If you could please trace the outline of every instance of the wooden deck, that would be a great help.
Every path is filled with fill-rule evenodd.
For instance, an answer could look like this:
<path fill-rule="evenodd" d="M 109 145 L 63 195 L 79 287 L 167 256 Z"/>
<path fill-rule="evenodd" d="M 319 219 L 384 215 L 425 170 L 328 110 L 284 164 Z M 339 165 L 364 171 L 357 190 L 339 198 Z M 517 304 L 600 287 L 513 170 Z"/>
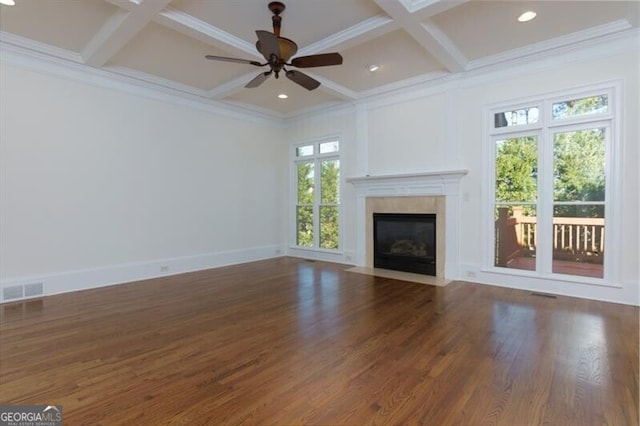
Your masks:
<path fill-rule="evenodd" d="M 0 306 L 0 404 L 62 404 L 65 425 L 266 424 L 581 425 L 638 425 L 638 308 L 565 297 L 539 297 L 524 291 L 460 282 L 438 287 L 344 271 L 348 266 L 281 258 Z"/>
<path fill-rule="evenodd" d="M 603 265 L 590 263 L 565 261 L 561 260 L 552 260 L 552 270 L 554 273 L 581 276 L 586 277 L 603 278 Z M 508 263 L 506 267 L 516 269 L 534 271 L 536 266 L 534 258 L 521 256 L 515 258 Z"/>

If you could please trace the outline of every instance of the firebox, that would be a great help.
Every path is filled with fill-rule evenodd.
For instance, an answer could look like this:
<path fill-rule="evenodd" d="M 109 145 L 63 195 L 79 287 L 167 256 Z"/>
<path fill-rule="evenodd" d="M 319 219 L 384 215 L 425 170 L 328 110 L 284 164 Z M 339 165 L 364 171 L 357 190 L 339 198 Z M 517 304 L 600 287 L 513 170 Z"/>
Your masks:
<path fill-rule="evenodd" d="M 436 214 L 373 213 L 374 267 L 436 276 Z"/>

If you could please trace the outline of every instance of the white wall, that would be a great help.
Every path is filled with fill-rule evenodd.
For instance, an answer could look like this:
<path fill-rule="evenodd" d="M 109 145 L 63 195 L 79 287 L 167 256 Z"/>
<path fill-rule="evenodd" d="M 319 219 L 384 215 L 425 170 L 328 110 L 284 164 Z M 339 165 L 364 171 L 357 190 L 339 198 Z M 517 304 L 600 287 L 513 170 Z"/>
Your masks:
<path fill-rule="evenodd" d="M 42 280 L 48 294 L 90 286 L 274 256 L 284 249 L 285 223 L 281 215 L 286 202 L 286 192 L 282 191 L 288 184 L 287 144 L 282 141 L 283 129 L 279 126 L 219 116 L 206 111 L 145 98 L 4 65 L 0 71 L 1 100 L 0 131 L 0 229 L 1 277 L 3 285 Z"/>
<path fill-rule="evenodd" d="M 43 281 L 47 294 L 278 255 L 284 249 L 290 254 L 349 263 L 357 256 L 355 189 L 344 178 L 354 176 L 469 169 L 461 184 L 461 209 L 458 275 L 447 277 L 639 305 L 639 209 L 638 140 L 639 92 L 637 43 L 616 43 L 515 67 L 467 74 L 456 80 L 416 88 L 359 102 L 354 106 L 290 120 L 286 129 L 258 120 L 238 119 L 3 65 L 1 70 L 0 161 L 0 274 L 2 285 Z M 492 274 L 483 270 L 482 193 L 485 166 L 482 160 L 484 131 L 482 110 L 485 105 L 613 80 L 623 80 L 624 99 L 622 236 L 619 249 L 621 265 L 618 288 Z M 338 255 L 290 249 L 290 144 L 338 135 L 341 143 L 343 245 Z"/>
<path fill-rule="evenodd" d="M 446 145 L 446 96 L 442 94 L 436 94 L 431 96 L 408 101 L 398 104 L 386 105 L 369 109 L 368 122 L 368 169 L 370 174 L 375 175 L 420 172 L 427 170 L 439 170 L 446 159 L 445 149 Z"/>
<path fill-rule="evenodd" d="M 490 72 L 471 73 L 436 87 L 415 87 L 401 93 L 357 104 L 358 119 L 340 119 L 327 117 L 321 130 L 303 120 L 294 122 L 297 139 L 306 140 L 331 131 L 355 132 L 356 153 L 345 160 L 344 169 L 356 172 L 345 176 L 378 175 L 465 169 L 470 173 L 461 182 L 460 259 L 458 275 L 449 277 L 487 283 L 636 305 L 640 304 L 639 285 L 639 195 L 638 152 L 639 82 L 639 60 L 636 42 L 612 42 L 610 46 L 602 46 L 518 66 L 498 67 Z M 618 250 L 621 266 L 615 287 L 571 283 L 494 274 L 483 271 L 483 254 L 486 249 L 481 219 L 483 178 L 486 171 L 483 159 L 483 140 L 486 130 L 483 124 L 483 108 L 489 104 L 536 96 L 576 87 L 612 81 L 623 80 L 623 163 L 623 203 L 621 216 L 623 233 Z M 344 227 L 343 231 L 349 249 L 356 246 L 352 244 L 356 237 L 354 228 Z M 345 208 L 346 223 L 356 223 L 355 210 Z M 314 123 L 321 121 L 322 117 L 314 117 Z M 344 255 L 340 260 L 348 262 Z"/>

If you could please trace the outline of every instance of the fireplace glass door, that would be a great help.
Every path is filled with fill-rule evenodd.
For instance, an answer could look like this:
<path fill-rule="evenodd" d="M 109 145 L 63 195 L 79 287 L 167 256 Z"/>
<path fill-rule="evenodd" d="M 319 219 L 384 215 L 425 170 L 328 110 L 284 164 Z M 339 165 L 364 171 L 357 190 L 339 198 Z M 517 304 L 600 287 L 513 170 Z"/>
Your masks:
<path fill-rule="evenodd" d="M 374 213 L 373 217 L 374 227 L 374 267 L 436 276 L 436 214 L 418 214 Z"/>

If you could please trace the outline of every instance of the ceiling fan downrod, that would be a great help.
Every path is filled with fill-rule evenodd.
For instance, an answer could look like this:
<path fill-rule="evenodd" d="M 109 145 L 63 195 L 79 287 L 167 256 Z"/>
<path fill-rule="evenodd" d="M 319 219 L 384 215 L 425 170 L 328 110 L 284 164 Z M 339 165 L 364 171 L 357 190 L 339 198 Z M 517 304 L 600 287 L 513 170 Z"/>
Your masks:
<path fill-rule="evenodd" d="M 281 23 L 282 19 L 279 15 L 285 10 L 285 6 L 283 3 L 276 1 L 269 3 L 268 8 L 273 14 L 272 18 L 273 28 L 273 32 L 276 36 L 280 36 Z"/>

